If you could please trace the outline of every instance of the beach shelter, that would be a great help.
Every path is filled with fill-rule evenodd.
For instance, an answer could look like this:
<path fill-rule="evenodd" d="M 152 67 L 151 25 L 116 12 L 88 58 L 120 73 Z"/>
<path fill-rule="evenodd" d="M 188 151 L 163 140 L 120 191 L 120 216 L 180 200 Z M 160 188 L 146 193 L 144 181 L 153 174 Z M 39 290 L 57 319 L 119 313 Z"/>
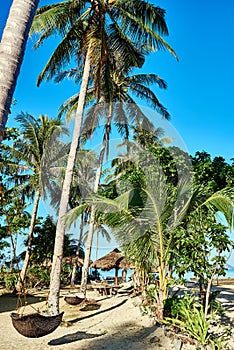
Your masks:
<path fill-rule="evenodd" d="M 123 258 L 120 262 L 119 266 L 122 270 L 122 280 L 126 282 L 127 272 L 129 270 L 133 270 L 134 268 L 133 264 L 131 263 L 130 262 L 127 258 Z"/>
<path fill-rule="evenodd" d="M 92 268 L 100 269 L 104 271 L 108 271 L 112 269 L 115 269 L 115 283 L 118 284 L 118 271 L 121 267 L 120 266 L 121 261 L 125 258 L 124 257 L 122 253 L 119 249 L 115 248 L 115 249 L 104 256 L 93 262 L 90 266 Z"/>

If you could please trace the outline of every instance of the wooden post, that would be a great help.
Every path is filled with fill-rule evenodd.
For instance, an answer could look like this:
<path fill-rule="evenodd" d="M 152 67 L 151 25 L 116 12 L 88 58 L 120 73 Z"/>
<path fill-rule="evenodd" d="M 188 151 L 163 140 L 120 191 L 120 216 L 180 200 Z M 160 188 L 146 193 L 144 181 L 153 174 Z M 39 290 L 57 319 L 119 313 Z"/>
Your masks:
<path fill-rule="evenodd" d="M 126 268 L 125 270 L 124 268 L 122 271 L 122 282 L 126 282 L 127 272 Z"/>
<path fill-rule="evenodd" d="M 116 267 L 115 276 L 115 284 L 118 285 L 118 267 Z"/>

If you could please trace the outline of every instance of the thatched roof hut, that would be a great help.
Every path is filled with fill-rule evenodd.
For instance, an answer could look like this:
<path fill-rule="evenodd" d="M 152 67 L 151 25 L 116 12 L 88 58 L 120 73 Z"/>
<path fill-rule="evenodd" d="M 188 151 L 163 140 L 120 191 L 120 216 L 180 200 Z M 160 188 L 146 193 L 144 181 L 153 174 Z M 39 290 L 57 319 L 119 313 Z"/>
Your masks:
<path fill-rule="evenodd" d="M 134 265 L 126 258 L 125 258 L 121 260 L 119 266 L 122 270 L 128 270 L 132 269 L 130 270 L 134 269 Z"/>
<path fill-rule="evenodd" d="M 119 249 L 115 248 L 114 250 L 104 256 L 93 262 L 90 266 L 92 268 L 100 269 L 104 271 L 108 271 L 112 269 L 115 269 L 115 278 L 117 284 L 118 276 L 118 270 L 121 269 L 125 271 L 131 268 L 131 266 L 128 260 L 127 260 Z"/>
<path fill-rule="evenodd" d="M 115 249 L 106 255 L 93 262 L 90 266 L 92 268 L 100 269 L 104 271 L 107 271 L 115 268 L 119 268 L 120 261 L 123 260 L 124 256 L 123 255 L 119 249 L 115 248 Z"/>

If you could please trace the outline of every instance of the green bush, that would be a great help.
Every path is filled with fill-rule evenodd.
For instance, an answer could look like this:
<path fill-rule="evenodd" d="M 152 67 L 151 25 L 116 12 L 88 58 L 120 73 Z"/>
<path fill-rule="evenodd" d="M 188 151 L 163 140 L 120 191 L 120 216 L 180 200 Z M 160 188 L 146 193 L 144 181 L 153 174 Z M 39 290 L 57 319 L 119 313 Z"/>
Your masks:
<path fill-rule="evenodd" d="M 50 271 L 44 267 L 40 266 L 34 266 L 29 268 L 28 268 L 26 277 L 25 286 L 25 287 L 29 288 L 33 288 L 37 286 L 49 286 L 50 280 Z"/>
<path fill-rule="evenodd" d="M 211 319 L 206 319 L 203 309 L 201 305 L 195 302 L 195 296 L 190 296 L 187 294 L 185 294 L 184 297 L 181 297 L 176 304 L 176 308 L 170 313 L 174 314 L 174 317 L 166 317 L 164 322 L 174 326 L 187 333 L 200 343 L 203 347 L 204 346 L 210 343 L 210 339 L 209 328 L 211 323 Z"/>
<path fill-rule="evenodd" d="M 214 293 L 210 301 L 212 306 L 212 313 L 209 317 L 205 317 L 205 313 L 201 304 L 195 301 L 195 296 L 186 294 L 182 297 L 176 297 L 165 300 L 165 309 L 170 311 L 170 317 L 165 317 L 164 323 L 171 325 L 190 335 L 194 339 L 197 341 L 198 345 L 202 345 L 202 348 L 198 346 L 197 349 L 207 349 L 211 347 L 214 350 L 222 350 L 226 349 L 227 343 L 231 336 L 231 332 L 227 329 L 221 332 L 221 334 L 215 334 L 211 332 L 210 327 L 212 321 L 220 310 L 220 305 L 215 303 L 215 298 L 218 293 Z"/>
<path fill-rule="evenodd" d="M 18 272 L 17 272 L 13 270 L 14 271 L 11 271 L 5 274 L 4 280 L 6 288 L 12 290 L 13 290 L 15 286 L 17 283 L 19 275 Z"/>
<path fill-rule="evenodd" d="M 215 312 L 217 315 L 222 316 L 224 313 L 224 308 L 222 306 L 221 302 L 220 302 L 216 299 L 218 294 L 220 294 L 220 291 L 214 291 L 210 293 L 209 300 L 210 310 L 211 312 Z"/>

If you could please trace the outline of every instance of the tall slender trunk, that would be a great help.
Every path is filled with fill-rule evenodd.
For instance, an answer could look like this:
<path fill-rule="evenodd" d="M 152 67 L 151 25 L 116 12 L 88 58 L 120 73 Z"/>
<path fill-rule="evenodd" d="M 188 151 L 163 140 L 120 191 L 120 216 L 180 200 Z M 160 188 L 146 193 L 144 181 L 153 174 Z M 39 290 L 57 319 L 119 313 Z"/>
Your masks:
<path fill-rule="evenodd" d="M 20 292 L 24 290 L 24 282 L 27 270 L 28 267 L 31 254 L 33 237 L 33 232 L 35 225 L 38 208 L 40 197 L 40 192 L 39 189 L 36 193 L 36 195 L 33 208 L 30 225 L 27 248 L 23 266 L 20 273 L 18 281 L 15 287 L 16 292 Z"/>
<path fill-rule="evenodd" d="M 98 259 L 98 255 L 99 241 L 99 231 L 97 231 L 96 242 L 96 261 Z"/>
<path fill-rule="evenodd" d="M 10 268 L 13 269 L 14 267 L 15 261 L 18 268 L 18 262 L 16 252 L 16 242 L 13 237 L 13 235 L 10 224 L 10 220 L 8 216 L 8 212 L 6 211 L 5 215 L 6 217 L 6 221 L 8 229 L 8 234 L 10 235 L 10 239 L 12 248 L 12 257 L 10 265 Z M 0 197 L 2 206 L 4 206 L 5 202 L 5 197 L 3 191 L 3 187 L 1 183 L 0 184 Z"/>
<path fill-rule="evenodd" d="M 71 287 L 74 288 L 75 286 L 75 279 L 77 267 L 78 265 L 79 253 L 82 241 L 83 241 L 83 237 L 84 221 L 84 215 L 82 212 L 81 218 L 80 229 L 80 233 L 77 247 L 76 252 L 75 260 L 73 264 L 73 266 L 71 278 Z"/>
<path fill-rule="evenodd" d="M 95 219 L 95 208 L 92 204 L 91 209 L 90 222 L 89 229 L 87 237 L 85 255 L 84 263 L 82 271 L 82 278 L 81 283 L 80 292 L 84 294 L 84 297 L 86 297 L 86 293 L 88 276 L 88 271 L 91 253 L 91 249 L 92 245 L 94 231 Z M 106 126 L 106 130 L 104 135 L 102 144 L 99 156 L 99 159 L 95 178 L 94 189 L 93 188 L 94 193 L 97 193 L 99 184 L 100 182 L 101 174 L 104 158 L 105 152 L 109 137 L 111 120 L 112 118 L 112 108 L 108 116 Z"/>
<path fill-rule="evenodd" d="M 24 55 L 29 32 L 39 0 L 13 0 L 0 45 L 0 143 L 4 137 L 4 131 L 8 116 L 10 112 L 10 107 L 12 100 Z"/>
<path fill-rule="evenodd" d="M 164 302 L 166 299 L 168 295 L 168 288 L 167 283 L 168 285 L 168 279 L 166 275 L 166 267 L 162 261 L 159 270 L 159 280 L 158 293 L 157 304 L 156 315 L 157 319 L 159 322 L 163 320 L 164 318 Z"/>
<path fill-rule="evenodd" d="M 71 145 L 64 179 L 61 197 L 57 224 L 53 258 L 51 275 L 50 286 L 50 291 L 48 301 L 48 305 L 51 315 L 55 315 L 59 313 L 59 303 L 60 281 L 60 276 L 62 265 L 63 250 L 65 229 L 64 216 L 67 212 L 69 199 L 70 189 L 75 161 L 80 136 L 85 103 L 86 94 L 87 90 L 90 73 L 91 66 L 90 53 L 89 49 L 86 55 L 82 81 L 80 91 L 78 105 L 76 115 L 75 123 Z"/>
<path fill-rule="evenodd" d="M 16 262 L 17 262 L 16 249 L 16 242 L 13 237 L 13 235 L 10 229 L 9 228 L 9 224 L 8 226 L 8 230 L 10 237 L 11 244 L 12 250 L 12 256 L 10 266 L 11 269 L 13 269 Z"/>

